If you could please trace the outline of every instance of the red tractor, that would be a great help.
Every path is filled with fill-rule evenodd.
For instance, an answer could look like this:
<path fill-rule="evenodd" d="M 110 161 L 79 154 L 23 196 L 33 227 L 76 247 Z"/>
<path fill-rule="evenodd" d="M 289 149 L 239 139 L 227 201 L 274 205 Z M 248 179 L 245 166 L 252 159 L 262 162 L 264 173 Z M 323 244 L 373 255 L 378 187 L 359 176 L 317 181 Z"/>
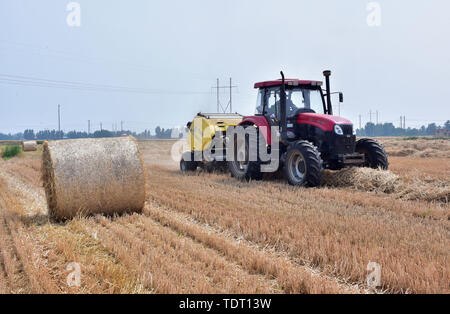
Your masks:
<path fill-rule="evenodd" d="M 293 79 L 285 79 L 282 71 L 282 79 L 256 83 L 255 88 L 259 89 L 256 115 L 244 117 L 240 124 L 245 128 L 253 127 L 264 136 L 257 136 L 259 141 L 264 140 L 268 151 L 273 151 L 279 154 L 279 169 L 282 168 L 290 185 L 314 187 L 320 185 L 324 169 L 338 170 L 350 166 L 354 166 L 387 169 L 389 163 L 383 146 L 373 139 L 361 139 L 357 141 L 352 123 L 348 120 L 334 115 L 331 102 L 330 79 L 331 71 L 324 71 L 326 90 L 322 90 L 322 82 L 316 81 Z M 251 161 L 247 158 L 238 158 L 237 153 L 244 151 L 244 156 L 249 156 L 249 139 L 245 138 L 244 142 L 236 143 L 235 158 L 228 160 L 228 165 L 232 175 L 238 179 L 246 180 L 253 179 L 257 180 L 262 178 L 261 166 L 271 161 L 261 161 L 258 156 L 257 161 Z M 273 126 L 278 127 L 279 131 L 279 147 L 272 147 L 272 137 L 270 133 Z M 344 95 L 339 93 L 341 103 Z M 261 147 L 258 142 L 257 147 Z"/>

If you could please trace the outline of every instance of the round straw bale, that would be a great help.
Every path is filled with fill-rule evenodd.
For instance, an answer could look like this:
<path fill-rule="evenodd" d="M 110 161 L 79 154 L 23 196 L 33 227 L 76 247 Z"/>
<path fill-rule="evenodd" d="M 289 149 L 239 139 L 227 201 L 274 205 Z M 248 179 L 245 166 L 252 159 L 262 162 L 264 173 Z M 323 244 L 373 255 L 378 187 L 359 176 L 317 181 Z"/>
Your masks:
<path fill-rule="evenodd" d="M 25 152 L 32 151 L 36 151 L 37 149 L 37 142 L 35 141 L 23 141 L 22 144 L 22 150 Z"/>
<path fill-rule="evenodd" d="M 141 211 L 145 201 L 145 176 L 143 163 L 137 142 L 133 137 L 124 137 L 120 138 L 68 140 L 45 142 L 42 161 L 43 179 L 50 216 L 58 220 L 69 219 L 79 215 L 100 214 L 98 213 L 108 214 Z"/>

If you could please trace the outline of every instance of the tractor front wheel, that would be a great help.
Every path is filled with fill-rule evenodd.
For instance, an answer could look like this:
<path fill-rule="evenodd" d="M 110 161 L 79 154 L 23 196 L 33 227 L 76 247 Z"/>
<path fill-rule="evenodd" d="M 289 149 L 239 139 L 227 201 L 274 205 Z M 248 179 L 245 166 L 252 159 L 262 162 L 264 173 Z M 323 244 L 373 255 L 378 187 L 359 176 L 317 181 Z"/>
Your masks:
<path fill-rule="evenodd" d="M 371 139 L 360 139 L 356 144 L 356 152 L 360 153 L 365 155 L 365 162 L 364 167 L 369 167 L 375 169 L 380 168 L 387 171 L 389 164 L 387 155 L 382 145 L 376 141 Z"/>
<path fill-rule="evenodd" d="M 284 168 L 284 172 L 287 180 L 290 185 L 298 186 L 313 187 L 319 186 L 321 184 L 323 169 L 323 162 L 318 151 L 310 142 L 304 141 L 299 141 L 288 148 Z"/>

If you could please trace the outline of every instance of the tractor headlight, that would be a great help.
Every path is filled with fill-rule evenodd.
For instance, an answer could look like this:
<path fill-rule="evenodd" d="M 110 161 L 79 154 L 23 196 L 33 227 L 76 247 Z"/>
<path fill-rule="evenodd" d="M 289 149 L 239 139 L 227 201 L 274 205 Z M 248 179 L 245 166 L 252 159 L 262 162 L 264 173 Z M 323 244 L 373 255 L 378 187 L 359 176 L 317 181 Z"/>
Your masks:
<path fill-rule="evenodd" d="M 343 130 L 341 126 L 336 124 L 334 127 L 334 130 L 337 135 L 344 135 L 344 134 Z"/>

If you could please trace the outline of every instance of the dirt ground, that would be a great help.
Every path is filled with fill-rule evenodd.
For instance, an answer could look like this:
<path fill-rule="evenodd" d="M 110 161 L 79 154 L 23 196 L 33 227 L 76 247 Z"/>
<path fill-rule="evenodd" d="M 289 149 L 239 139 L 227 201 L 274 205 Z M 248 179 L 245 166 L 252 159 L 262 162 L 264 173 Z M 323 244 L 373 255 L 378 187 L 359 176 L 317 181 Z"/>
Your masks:
<path fill-rule="evenodd" d="M 40 176 L 40 151 L 25 154 L 7 161 L 0 160 L 0 293 L 373 293 L 450 293 L 450 205 L 450 140 L 424 140 L 410 141 L 390 138 L 381 140 L 390 155 L 390 172 L 326 172 L 323 187 L 311 189 L 289 187 L 281 177 L 272 176 L 258 182 L 238 182 L 226 173 L 207 173 L 200 170 L 191 174 L 182 174 L 170 156 L 180 148 L 173 148 L 175 141 L 140 141 L 147 174 L 147 197 L 144 213 L 111 217 L 97 216 L 77 219 L 64 223 L 55 223 L 48 218 L 45 196 Z M 375 288 L 367 285 L 370 261 L 380 266 L 380 285 Z"/>

